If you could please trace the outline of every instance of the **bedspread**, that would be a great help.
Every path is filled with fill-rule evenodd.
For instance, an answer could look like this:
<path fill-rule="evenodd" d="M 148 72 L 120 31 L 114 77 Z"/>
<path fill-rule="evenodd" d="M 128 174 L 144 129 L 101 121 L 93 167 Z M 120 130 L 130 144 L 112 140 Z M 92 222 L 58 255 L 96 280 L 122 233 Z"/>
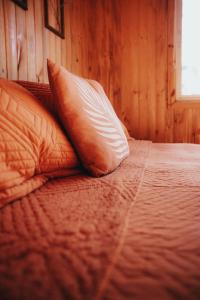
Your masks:
<path fill-rule="evenodd" d="M 150 142 L 132 140 L 130 144 L 130 155 L 115 172 L 100 178 L 94 178 L 84 175 L 75 176 L 49 181 L 44 186 L 25 197 L 8 205 L 0 210 L 0 300 L 28 300 L 99 299 L 134 299 L 139 300 L 168 299 L 195 300 L 200 299 L 200 146 L 189 144 L 154 144 Z"/>

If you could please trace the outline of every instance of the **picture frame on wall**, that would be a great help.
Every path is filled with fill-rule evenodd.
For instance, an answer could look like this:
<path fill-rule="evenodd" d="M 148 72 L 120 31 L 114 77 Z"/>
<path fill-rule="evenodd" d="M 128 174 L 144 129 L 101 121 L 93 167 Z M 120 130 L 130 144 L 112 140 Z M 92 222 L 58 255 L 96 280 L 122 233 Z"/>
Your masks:
<path fill-rule="evenodd" d="M 14 3 L 23 9 L 26 10 L 28 9 L 28 5 L 27 0 L 12 0 Z"/>
<path fill-rule="evenodd" d="M 63 39 L 65 38 L 64 31 L 64 0 L 44 0 L 44 13 L 45 27 Z"/>

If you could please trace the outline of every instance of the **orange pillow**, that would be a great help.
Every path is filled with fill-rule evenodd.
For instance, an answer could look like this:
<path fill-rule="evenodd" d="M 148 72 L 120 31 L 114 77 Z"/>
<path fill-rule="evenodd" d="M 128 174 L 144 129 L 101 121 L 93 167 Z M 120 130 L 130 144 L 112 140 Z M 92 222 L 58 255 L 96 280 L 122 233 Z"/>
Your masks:
<path fill-rule="evenodd" d="M 111 110 L 115 113 L 111 104 L 105 93 L 104 89 L 103 88 L 97 81 L 91 80 L 86 80 L 92 84 L 90 85 L 94 85 L 92 86 L 97 90 L 99 94 L 103 94 L 102 95 L 107 102 L 110 107 Z M 130 136 L 128 130 L 124 124 L 123 124 L 121 120 L 119 120 L 125 135 L 127 139 L 128 140 L 132 138 Z"/>
<path fill-rule="evenodd" d="M 55 103 L 53 100 L 52 93 L 49 84 L 45 83 L 32 82 L 28 81 L 17 80 L 15 82 L 23 87 L 33 94 L 36 98 L 42 102 L 42 103 L 47 109 L 52 114 L 57 117 L 55 114 Z"/>
<path fill-rule="evenodd" d="M 89 172 L 95 176 L 100 176 L 108 173 L 114 170 L 129 153 L 129 149 L 127 140 L 122 128 L 119 120 L 105 94 L 96 87 L 96 83 L 94 81 L 86 80 L 71 73 L 62 67 L 48 60 L 48 72 L 50 85 L 55 98 L 59 116 L 76 150 L 83 165 Z"/>
<path fill-rule="evenodd" d="M 4 79 L 0 79 L 0 207 L 12 200 L 23 196 L 30 192 L 44 183 L 48 177 L 64 175 L 70 173 L 70 171 L 74 172 L 74 168 L 79 165 L 77 157 L 71 145 L 55 120 L 52 116 L 32 94 L 22 87 L 15 83 Z"/>
<path fill-rule="evenodd" d="M 56 113 L 56 103 L 53 98 L 53 97 L 49 84 L 43 83 L 33 82 L 27 81 L 17 80 L 13 82 L 15 82 L 22 86 L 32 93 L 36 98 L 40 100 L 47 109 L 49 111 L 56 117 L 56 118 L 58 122 L 58 117 Z M 130 136 L 128 131 L 126 127 L 123 123 L 121 120 L 121 125 L 127 138 L 127 140 L 132 139 Z M 100 84 L 99 83 L 99 88 L 103 90 Z"/>

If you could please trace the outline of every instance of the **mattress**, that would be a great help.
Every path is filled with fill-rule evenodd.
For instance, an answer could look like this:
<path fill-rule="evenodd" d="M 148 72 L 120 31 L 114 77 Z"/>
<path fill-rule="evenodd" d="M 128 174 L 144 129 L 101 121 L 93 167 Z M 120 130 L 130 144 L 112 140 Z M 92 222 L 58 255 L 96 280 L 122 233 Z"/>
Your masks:
<path fill-rule="evenodd" d="M 115 172 L 100 178 L 93 178 L 83 174 L 50 181 L 39 189 L 23 198 L 9 204 L 0 210 L 0 300 L 32 299 L 36 300 L 91 299 L 130 299 L 143 300 L 200 299 L 200 146 L 189 144 L 156 144 L 146 141 L 131 140 L 130 145 L 130 155 Z"/>

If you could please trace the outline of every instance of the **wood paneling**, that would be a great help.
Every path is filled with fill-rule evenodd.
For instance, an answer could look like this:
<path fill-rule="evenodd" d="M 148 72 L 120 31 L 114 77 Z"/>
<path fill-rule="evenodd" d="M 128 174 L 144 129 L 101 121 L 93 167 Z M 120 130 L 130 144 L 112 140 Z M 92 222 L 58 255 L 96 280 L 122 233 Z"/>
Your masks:
<path fill-rule="evenodd" d="M 6 47 L 5 36 L 6 38 L 5 29 L 5 18 L 3 6 L 3 2 L 1 0 L 0 3 L 0 77 L 7 77 L 7 66 L 6 51 Z"/>
<path fill-rule="evenodd" d="M 131 1 L 125 0 L 121 0 L 122 12 L 122 43 L 123 47 L 121 60 L 122 62 L 122 83 L 121 87 L 122 91 L 122 117 L 130 131 L 131 135 L 137 138 L 150 139 L 156 141 L 165 141 L 166 135 L 167 92 L 167 1 L 155 0 L 137 0 Z"/>
<path fill-rule="evenodd" d="M 83 46 L 81 43 L 77 44 L 73 42 L 75 36 L 79 35 L 79 31 L 82 30 L 80 18 L 81 18 L 81 11 L 79 15 L 74 6 L 80 6 L 81 1 L 66 1 L 65 8 L 65 14 L 66 18 L 65 27 L 65 32 L 66 38 L 62 39 L 44 27 L 44 7 L 43 0 L 28 0 L 28 10 L 26 11 L 17 6 L 10 0 L 0 0 L 0 76 L 11 79 L 17 79 L 41 82 L 48 82 L 46 63 L 47 58 L 54 60 L 54 61 L 67 67 L 72 70 L 73 63 L 71 63 L 71 53 L 77 53 L 78 56 Z M 78 67 L 73 70 L 81 73 L 80 63 Z M 76 24 L 77 27 L 71 28 L 71 24 Z M 79 21 L 75 19 L 79 17 Z"/>
<path fill-rule="evenodd" d="M 175 100 L 175 64 L 173 27 L 174 29 L 174 0 L 65 0 L 65 39 L 62 39 L 44 27 L 44 15 L 43 0 L 28 0 L 28 10 L 24 11 L 9 0 L 0 0 L 0 76 L 12 79 L 19 79 L 43 82 L 48 82 L 46 59 L 49 58 L 66 67 L 70 70 L 80 75 L 98 80 L 102 83 L 118 115 L 124 121 L 133 137 L 140 139 L 147 139 L 164 142 L 200 142 L 200 103 L 180 103 Z"/>

